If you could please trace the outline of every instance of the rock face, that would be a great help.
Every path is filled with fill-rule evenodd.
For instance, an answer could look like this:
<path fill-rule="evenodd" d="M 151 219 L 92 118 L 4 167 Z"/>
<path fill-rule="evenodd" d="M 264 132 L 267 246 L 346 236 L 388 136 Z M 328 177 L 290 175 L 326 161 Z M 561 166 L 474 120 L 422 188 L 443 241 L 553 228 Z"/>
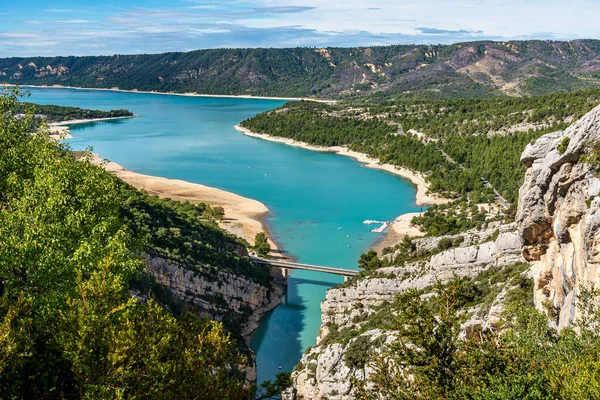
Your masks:
<path fill-rule="evenodd" d="M 155 277 L 157 282 L 171 289 L 174 294 L 192 307 L 195 312 L 208 316 L 212 319 L 220 320 L 228 313 L 237 313 L 245 319 L 242 334 L 246 336 L 258 327 L 258 322 L 264 314 L 278 305 L 284 288 L 283 281 L 276 279 L 271 288 L 266 287 L 241 276 L 225 272 L 218 271 L 215 276 L 189 270 L 170 263 L 162 258 L 147 256 L 147 271 Z"/>
<path fill-rule="evenodd" d="M 271 287 L 266 287 L 242 276 L 220 271 L 210 273 L 201 269 L 193 271 L 171 263 L 163 258 L 146 255 L 147 267 L 145 271 L 153 275 L 158 283 L 170 289 L 175 296 L 184 301 L 189 310 L 198 314 L 207 316 L 214 320 L 220 321 L 226 316 L 232 316 L 237 320 L 242 322 L 242 329 L 241 333 L 248 343 L 250 333 L 257 328 L 262 317 L 269 311 L 275 308 L 280 302 L 286 283 L 279 269 L 271 270 L 274 277 Z M 248 349 L 250 355 L 246 370 L 246 379 L 248 384 L 254 383 L 256 379 L 256 369 L 253 352 Z M 244 255 L 248 255 L 245 249 L 230 248 L 231 251 L 239 251 Z"/>
<path fill-rule="evenodd" d="M 532 271 L 535 282 L 535 303 L 538 308 L 556 317 L 555 324 L 560 328 L 570 326 L 579 313 L 578 298 L 583 290 L 598 288 L 599 278 L 597 270 L 600 262 L 600 200 L 599 196 L 600 182 L 592 166 L 581 161 L 581 156 L 585 154 L 591 144 L 600 141 L 600 107 L 597 107 L 566 130 L 546 135 L 540 138 L 533 144 L 528 145 L 521 157 L 522 163 L 528 168 L 523 185 L 520 190 L 517 217 L 518 230 L 524 245 L 523 256 L 532 263 Z"/>
<path fill-rule="evenodd" d="M 494 226 L 482 231 L 473 231 L 458 235 L 464 238 L 462 246 L 433 255 L 430 260 L 407 264 L 401 267 L 393 267 L 381 268 L 371 277 L 359 280 L 349 287 L 329 289 L 322 305 L 322 324 L 316 346 L 310 349 L 302 358 L 293 374 L 294 388 L 285 395 L 284 399 L 314 399 L 345 400 L 354 398 L 351 379 L 365 380 L 371 372 L 369 366 L 351 368 L 345 363 L 344 356 L 351 345 L 362 337 L 368 338 L 370 342 L 380 340 L 374 351 L 378 351 L 394 339 L 394 333 L 373 329 L 349 340 L 346 344 L 332 343 L 326 340 L 332 325 L 341 330 L 354 325 L 361 315 L 372 313 L 375 308 L 390 302 L 401 293 L 410 289 L 422 289 L 439 282 L 448 282 L 456 276 L 474 276 L 491 267 L 501 267 L 521 260 L 521 240 L 514 224 Z M 440 238 L 423 238 L 415 240 L 416 247 L 427 250 L 435 248 Z M 490 310 L 490 318 L 495 317 L 498 312 L 497 307 Z M 498 238 L 489 241 L 496 233 Z M 391 260 L 396 256 L 392 253 Z"/>

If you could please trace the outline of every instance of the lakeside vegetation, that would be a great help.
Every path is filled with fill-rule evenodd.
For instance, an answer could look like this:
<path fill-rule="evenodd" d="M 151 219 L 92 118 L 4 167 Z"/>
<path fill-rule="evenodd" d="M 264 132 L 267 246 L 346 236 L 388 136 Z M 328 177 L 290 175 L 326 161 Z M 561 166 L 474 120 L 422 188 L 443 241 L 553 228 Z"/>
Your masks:
<path fill-rule="evenodd" d="M 31 112 L 23 118 L 14 118 L 18 98 L 15 92 L 9 91 L 0 96 L 0 398 L 164 398 L 247 399 L 250 393 L 244 386 L 246 358 L 237 348 L 241 344 L 220 323 L 180 310 L 174 313 L 167 311 L 177 300 L 143 275 L 142 253 L 155 254 L 182 266 L 210 274 L 219 271 L 233 272 L 268 286 L 270 279 L 267 268 L 255 266 L 238 251 L 246 244 L 219 229 L 214 221 L 220 214 L 206 205 L 194 205 L 157 199 L 137 191 L 98 167 L 77 159 L 67 146 L 49 140 L 46 133 L 29 134 L 33 118 Z M 140 297 L 134 297 L 129 290 L 141 288 Z"/>
<path fill-rule="evenodd" d="M 62 122 L 75 120 L 94 119 L 125 117 L 131 117 L 134 115 L 131 111 L 124 109 L 112 110 L 108 111 L 83 109 L 76 107 L 52 105 L 43 105 L 25 102 L 21 102 L 15 106 L 14 112 L 18 114 L 21 113 L 31 112 L 37 116 L 42 116 L 46 118 L 48 122 Z"/>

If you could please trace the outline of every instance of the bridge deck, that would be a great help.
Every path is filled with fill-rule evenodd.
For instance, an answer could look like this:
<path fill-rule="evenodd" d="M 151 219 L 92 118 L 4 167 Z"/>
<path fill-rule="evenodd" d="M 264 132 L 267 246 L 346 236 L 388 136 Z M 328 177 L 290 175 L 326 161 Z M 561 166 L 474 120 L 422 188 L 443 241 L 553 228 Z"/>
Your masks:
<path fill-rule="evenodd" d="M 269 265 L 282 268 L 289 269 L 308 270 L 327 273 L 339 275 L 347 277 L 352 277 L 358 275 L 358 271 L 339 268 L 334 268 L 314 265 L 270 260 L 254 257 L 250 257 L 254 263 L 261 264 Z"/>

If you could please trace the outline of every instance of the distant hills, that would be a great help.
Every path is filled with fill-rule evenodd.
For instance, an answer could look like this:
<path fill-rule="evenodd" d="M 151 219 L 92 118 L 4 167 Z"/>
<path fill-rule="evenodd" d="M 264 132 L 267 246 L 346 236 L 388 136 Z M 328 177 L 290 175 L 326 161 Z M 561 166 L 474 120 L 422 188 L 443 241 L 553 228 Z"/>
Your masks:
<path fill-rule="evenodd" d="M 578 40 L 569 42 L 551 41 L 472 42 L 449 45 L 408 45 L 350 48 L 225 49 L 203 50 L 181 53 L 168 53 L 152 55 L 134 55 L 7 58 L 0 59 L 0 81 L 18 84 L 59 85 L 84 87 L 132 89 L 167 92 L 194 92 L 198 93 L 335 98 L 372 96 L 383 99 L 400 98 L 449 98 L 522 96 L 600 87 L 600 40 Z"/>

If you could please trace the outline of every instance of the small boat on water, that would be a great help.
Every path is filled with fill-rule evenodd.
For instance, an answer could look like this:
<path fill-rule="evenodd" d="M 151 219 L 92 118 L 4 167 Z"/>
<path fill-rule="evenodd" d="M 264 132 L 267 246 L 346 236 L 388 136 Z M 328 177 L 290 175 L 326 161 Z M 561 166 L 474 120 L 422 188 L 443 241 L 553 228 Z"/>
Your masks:
<path fill-rule="evenodd" d="M 342 230 L 342 227 L 338 227 L 338 230 Z"/>

